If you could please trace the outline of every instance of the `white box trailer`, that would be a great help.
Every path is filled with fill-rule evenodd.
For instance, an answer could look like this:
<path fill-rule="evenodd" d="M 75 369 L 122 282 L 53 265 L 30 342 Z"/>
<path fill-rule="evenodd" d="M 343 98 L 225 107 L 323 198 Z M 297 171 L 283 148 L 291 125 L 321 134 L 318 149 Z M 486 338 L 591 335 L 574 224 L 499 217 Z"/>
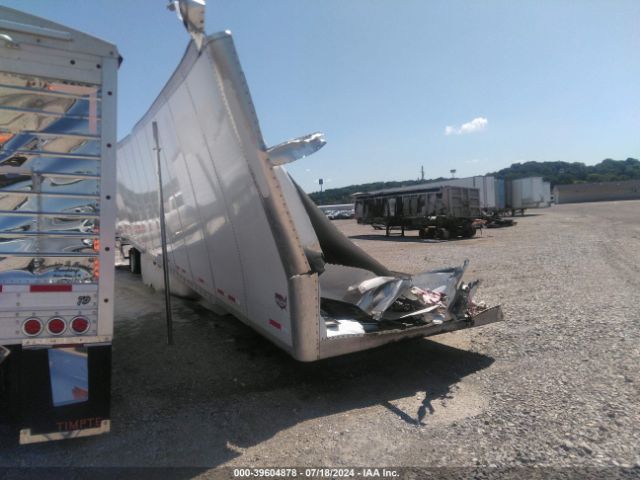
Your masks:
<path fill-rule="evenodd" d="M 528 178 L 515 179 L 508 182 L 507 193 L 507 209 L 511 209 L 513 213 L 518 210 L 523 213 L 525 209 L 549 207 L 551 199 L 550 182 L 543 182 L 543 177 L 526 177 Z"/>
<path fill-rule="evenodd" d="M 269 148 L 264 143 L 248 89 L 230 33 L 226 32 L 203 38 L 201 49 L 192 41 L 181 62 L 149 110 L 118 147 L 118 231 L 123 241 L 134 245 L 130 256 L 135 267 L 140 262 L 144 281 L 162 289 L 160 217 L 153 124 L 157 124 L 163 184 L 168 260 L 172 291 L 197 294 L 219 309 L 234 315 L 299 360 L 311 361 L 377 346 L 408 337 L 426 336 L 501 320 L 500 307 L 484 308 L 470 300 L 477 283 L 467 285 L 460 282 L 465 266 L 415 275 L 393 273 L 343 236 L 290 177 L 282 164 L 314 151 L 324 142 L 317 134 Z"/>
<path fill-rule="evenodd" d="M 0 6 L 0 201 L 0 394 L 7 405 L 10 423 L 19 429 L 19 442 L 27 443 L 91 435 L 109 431 L 110 362 L 113 316 L 115 223 L 116 77 L 120 57 L 114 45 L 58 24 Z"/>
<path fill-rule="evenodd" d="M 547 207 L 551 206 L 552 202 L 552 197 L 551 186 L 550 182 L 543 181 L 542 185 L 543 203 L 543 207 Z"/>

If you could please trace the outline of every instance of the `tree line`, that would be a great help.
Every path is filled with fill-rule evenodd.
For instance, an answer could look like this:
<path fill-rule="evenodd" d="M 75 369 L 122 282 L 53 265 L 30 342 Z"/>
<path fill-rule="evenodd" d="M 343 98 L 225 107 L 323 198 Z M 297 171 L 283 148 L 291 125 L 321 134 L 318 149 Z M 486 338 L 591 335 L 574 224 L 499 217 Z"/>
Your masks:
<path fill-rule="evenodd" d="M 508 180 L 521 178 L 541 176 L 553 186 L 556 185 L 582 183 L 593 183 L 640 179 L 640 161 L 631 157 L 624 160 L 606 159 L 596 165 L 588 166 L 579 162 L 534 162 L 515 163 L 508 167 L 495 172 L 485 174 Z M 446 179 L 441 177 L 435 179 L 380 182 L 375 182 L 325 190 L 324 192 L 314 192 L 309 195 L 316 204 L 332 204 L 349 203 L 353 201 L 352 194 L 360 192 L 365 192 L 420 184 L 443 180 Z"/>

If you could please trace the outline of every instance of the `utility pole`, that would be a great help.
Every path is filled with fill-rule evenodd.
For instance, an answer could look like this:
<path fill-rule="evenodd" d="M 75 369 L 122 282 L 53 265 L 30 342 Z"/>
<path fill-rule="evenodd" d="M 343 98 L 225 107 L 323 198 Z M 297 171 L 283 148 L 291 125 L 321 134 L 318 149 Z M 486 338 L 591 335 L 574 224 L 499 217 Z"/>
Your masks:
<path fill-rule="evenodd" d="M 424 166 L 421 166 L 421 181 L 424 181 L 425 177 L 424 176 Z"/>
<path fill-rule="evenodd" d="M 323 180 L 321 177 L 318 181 L 318 182 L 320 186 L 320 202 L 322 205 L 323 201 Z"/>

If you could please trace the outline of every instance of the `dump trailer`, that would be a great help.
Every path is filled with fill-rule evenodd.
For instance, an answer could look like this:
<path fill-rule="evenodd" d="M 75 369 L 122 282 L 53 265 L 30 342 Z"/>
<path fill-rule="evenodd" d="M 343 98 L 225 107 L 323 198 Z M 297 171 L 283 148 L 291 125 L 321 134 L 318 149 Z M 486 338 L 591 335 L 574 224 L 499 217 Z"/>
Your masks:
<path fill-rule="evenodd" d="M 420 238 L 436 238 L 445 239 L 462 237 L 469 238 L 475 235 L 474 219 L 481 215 L 479 190 L 475 188 L 448 186 L 433 186 L 428 184 L 355 194 L 355 210 L 358 223 L 372 225 L 376 228 L 384 228 L 388 237 L 392 229 L 400 229 L 402 237 L 406 230 L 418 230 Z"/>
<path fill-rule="evenodd" d="M 206 300 L 213 310 L 234 315 L 298 360 L 311 361 L 362 350 L 409 337 L 425 336 L 498 321 L 502 318 L 500 307 L 489 308 L 472 299 L 478 283 L 462 283 L 465 266 L 412 275 L 393 272 L 350 242 L 313 203 L 282 166 L 313 152 L 325 144 L 321 134 L 312 134 L 268 148 L 264 141 L 230 32 L 223 32 L 191 41 L 179 65 L 153 104 L 129 135 L 118 144 L 118 234 L 128 246 L 133 269 L 141 271 L 144 283 L 164 289 L 163 260 L 168 266 L 171 292 L 183 295 L 196 295 Z M 161 201 L 166 225 L 164 237 L 160 229 Z M 163 242 L 168 256 L 162 259 Z"/>
<path fill-rule="evenodd" d="M 110 364 L 113 317 L 116 176 L 115 172 L 116 130 L 116 78 L 119 56 L 115 46 L 67 27 L 4 7 L 0 7 L 0 376 L 1 417 L 18 430 L 20 444 L 99 434 L 109 431 Z"/>
<path fill-rule="evenodd" d="M 453 178 L 435 181 L 430 181 L 422 185 L 422 187 L 442 187 L 447 186 L 469 188 L 474 188 L 478 189 L 478 206 L 481 211 L 488 214 L 496 213 L 504 208 L 504 197 L 500 198 L 499 185 L 499 180 L 492 176 L 472 176 L 474 177 Z M 408 186 L 406 187 L 399 187 L 396 191 L 414 191 L 418 186 Z"/>

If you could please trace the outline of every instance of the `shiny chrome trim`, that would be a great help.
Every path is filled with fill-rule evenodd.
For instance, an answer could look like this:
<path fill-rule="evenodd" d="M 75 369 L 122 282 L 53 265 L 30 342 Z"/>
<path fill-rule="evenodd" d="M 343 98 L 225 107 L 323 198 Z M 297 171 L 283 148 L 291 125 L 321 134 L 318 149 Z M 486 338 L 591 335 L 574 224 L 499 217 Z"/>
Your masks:
<path fill-rule="evenodd" d="M 42 137 L 60 137 L 80 139 L 97 141 L 101 141 L 101 137 L 97 135 L 85 134 L 57 132 L 45 132 L 34 130 L 20 130 L 20 134 L 30 135 Z M 0 132 L 5 133 L 17 133 L 6 128 L 0 127 Z"/>
<path fill-rule="evenodd" d="M 12 174 L 14 175 L 31 176 L 35 175 L 47 178 L 51 177 L 79 179 L 79 180 L 88 179 L 93 179 L 97 180 L 101 178 L 99 175 L 79 173 L 56 172 L 42 171 L 35 171 L 28 168 L 9 166 L 4 166 L 0 165 L 0 175 Z"/>
<path fill-rule="evenodd" d="M 36 156 L 55 157 L 73 159 L 79 159 L 100 160 L 102 156 L 98 155 L 84 154 L 79 154 L 67 152 L 60 152 L 40 150 L 28 150 L 19 149 L 10 151 L 13 154 L 29 155 Z"/>
<path fill-rule="evenodd" d="M 49 96 L 83 100 L 89 100 L 90 98 L 95 98 L 99 102 L 102 98 L 98 89 L 96 89 L 94 97 L 89 94 L 83 95 L 76 94 L 55 90 L 39 89 L 28 87 L 23 87 L 18 85 L 2 84 L 0 82 L 0 89 L 6 89 L 17 90 L 23 92 L 28 92 L 29 94 Z"/>
<path fill-rule="evenodd" d="M 30 429 L 21 429 L 20 432 L 19 442 L 21 445 L 45 442 L 49 441 L 92 436 L 110 432 L 110 420 L 101 420 L 101 427 L 89 428 L 80 430 L 76 430 L 64 432 L 55 432 L 43 434 L 32 434 Z"/>
<path fill-rule="evenodd" d="M 43 110 L 34 109 L 17 107 L 13 107 L 2 105 L 0 105 L 0 111 L 9 111 L 19 113 L 40 115 L 47 116 L 62 117 L 70 119 L 79 120 L 87 120 L 94 119 L 98 121 L 102 120 L 100 116 L 90 117 L 92 116 L 72 115 L 67 115 L 66 113 L 54 112 Z"/>
<path fill-rule="evenodd" d="M 13 210 L 9 211 L 5 210 L 0 210 L 0 216 L 29 216 L 52 217 L 64 219 L 67 218 L 73 219 L 74 218 L 99 219 L 99 214 L 81 213 L 83 212 L 77 213 L 73 212 L 69 213 L 57 212 L 41 212 L 37 211 L 17 210 Z"/>
<path fill-rule="evenodd" d="M 69 232 L 57 232 L 47 231 L 25 232 L 24 231 L 18 232 L 6 232 L 0 231 L 0 239 L 5 238 L 27 238 L 32 237 L 38 238 L 42 237 L 51 238 L 99 238 L 99 233 Z"/>
<path fill-rule="evenodd" d="M 0 189 L 0 195 L 6 195 L 29 196 L 33 196 L 37 195 L 50 197 L 55 198 L 74 198 L 96 200 L 100 200 L 100 195 L 86 194 L 62 193 L 47 193 L 30 191 L 10 190 L 4 190 Z"/>

